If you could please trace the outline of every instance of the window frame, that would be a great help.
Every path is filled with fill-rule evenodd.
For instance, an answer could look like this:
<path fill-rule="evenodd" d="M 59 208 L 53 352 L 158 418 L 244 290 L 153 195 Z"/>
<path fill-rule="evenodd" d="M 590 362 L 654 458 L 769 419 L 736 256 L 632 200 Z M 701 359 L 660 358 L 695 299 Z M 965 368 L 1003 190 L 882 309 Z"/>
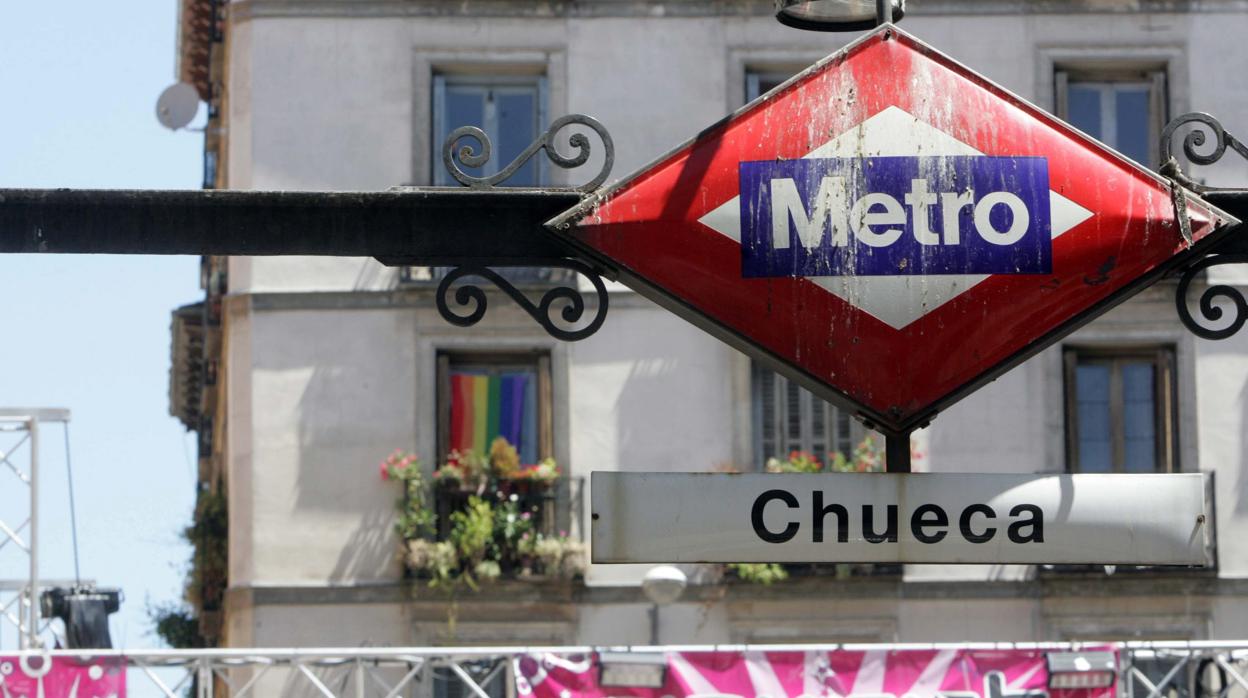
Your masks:
<path fill-rule="evenodd" d="M 444 138 L 454 129 L 467 124 L 448 124 L 446 113 L 446 94 L 448 86 L 464 86 L 485 89 L 510 88 L 531 88 L 535 95 L 534 131 L 529 142 L 537 139 L 548 123 L 549 83 L 544 66 L 499 63 L 485 66 L 431 68 L 429 88 L 429 132 L 431 179 L 435 186 L 459 186 L 443 164 L 442 153 Z M 567 285 L 575 282 L 576 274 L 573 270 L 554 267 L 507 267 L 496 270 L 509 281 L 522 289 L 541 289 L 556 285 Z M 453 267 L 402 266 L 399 272 L 398 283 L 404 286 L 430 286 L 438 284 Z M 491 176 L 510 163 L 503 162 L 498 151 L 501 142 L 497 123 L 482 125 L 495 150 L 482 168 L 480 176 Z M 546 186 L 550 173 L 547 158 L 536 156 L 530 160 L 534 168 L 535 180 L 531 187 Z M 512 186 L 505 182 L 498 186 Z"/>
<path fill-rule="evenodd" d="M 1063 380 L 1066 472 L 1080 474 L 1076 369 L 1082 363 L 1107 364 L 1111 366 L 1110 413 L 1112 473 L 1125 473 L 1125 433 L 1122 414 L 1121 366 L 1129 361 L 1150 360 L 1154 370 L 1153 392 L 1155 473 L 1179 472 L 1179 389 L 1177 377 L 1176 348 L 1172 343 L 1140 346 L 1101 346 L 1069 345 L 1062 348 L 1062 376 Z"/>
<path fill-rule="evenodd" d="M 725 107 L 728 112 L 733 112 L 752 100 L 747 92 L 750 73 L 779 73 L 793 76 L 805 70 L 828 54 L 827 46 L 820 47 L 804 46 L 800 47 L 768 45 L 760 45 L 755 42 L 746 41 L 729 45 L 727 50 L 726 71 Z"/>
<path fill-rule="evenodd" d="M 1117 132 L 1112 113 L 1104 108 L 1107 96 L 1114 87 L 1132 86 L 1147 88 L 1149 105 L 1148 124 L 1148 162 L 1137 163 L 1151 169 L 1159 164 L 1161 134 L 1169 118 L 1170 105 L 1168 61 L 1097 61 L 1080 63 L 1057 63 L 1053 65 L 1054 115 L 1069 124 L 1069 91 L 1072 84 L 1092 86 L 1101 91 L 1102 113 L 1102 125 L 1109 124 L 1108 128 L 1102 127 L 1102 137 L 1107 132 Z M 1119 146 L 1115 137 L 1112 142 L 1107 138 L 1097 140 L 1118 152 Z"/>
<path fill-rule="evenodd" d="M 445 138 L 454 129 L 467 124 L 447 124 L 446 107 L 447 86 L 477 87 L 485 90 L 530 87 L 534 90 L 536 105 L 534 128 L 530 143 L 540 135 L 548 121 L 549 90 L 547 76 L 542 72 L 516 72 L 514 67 L 509 71 L 506 66 L 493 66 L 496 71 L 484 72 L 434 71 L 432 76 L 430 134 L 432 178 L 434 186 L 453 186 L 457 184 L 443 164 L 442 153 Z M 481 125 L 496 150 L 482 168 L 482 176 L 491 176 L 510 163 L 502 162 L 497 151 L 500 141 L 497 122 L 491 125 L 487 114 L 487 123 Z M 534 187 L 544 186 L 547 182 L 548 168 L 543 158 L 534 158 Z M 501 186 L 509 186 L 504 182 Z"/>
<path fill-rule="evenodd" d="M 744 100 L 743 104 L 747 104 L 782 84 L 804 70 L 806 66 L 795 67 L 791 72 L 785 66 L 746 66 L 744 73 Z M 772 87 L 766 90 L 761 89 L 764 82 L 772 83 Z"/>
<path fill-rule="evenodd" d="M 499 351 L 444 349 L 436 351 L 436 387 L 435 410 L 438 461 L 450 452 L 450 430 L 451 398 L 450 376 L 452 368 L 486 366 L 493 370 L 501 370 L 512 367 L 534 370 L 537 376 L 538 442 L 537 454 L 538 460 L 555 457 L 554 434 L 554 400 L 550 351 L 541 347 L 528 350 L 513 350 Z"/>

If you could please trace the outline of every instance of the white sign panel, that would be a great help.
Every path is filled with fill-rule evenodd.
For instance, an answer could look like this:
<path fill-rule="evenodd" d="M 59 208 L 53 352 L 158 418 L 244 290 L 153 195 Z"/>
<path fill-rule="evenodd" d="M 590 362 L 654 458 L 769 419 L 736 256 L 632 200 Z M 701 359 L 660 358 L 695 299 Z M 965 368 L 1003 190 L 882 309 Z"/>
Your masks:
<path fill-rule="evenodd" d="M 756 562 L 835 562 L 1207 565 L 1211 536 L 1204 478 L 1199 474 L 1062 475 L 826 473 L 822 474 L 622 473 L 592 473 L 592 561 L 598 563 Z"/>

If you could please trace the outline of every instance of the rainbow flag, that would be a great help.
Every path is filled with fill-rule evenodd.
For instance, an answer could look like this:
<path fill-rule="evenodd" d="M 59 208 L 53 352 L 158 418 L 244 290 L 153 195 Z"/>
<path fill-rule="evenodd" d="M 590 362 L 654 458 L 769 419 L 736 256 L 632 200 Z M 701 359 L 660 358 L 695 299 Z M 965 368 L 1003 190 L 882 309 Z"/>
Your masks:
<path fill-rule="evenodd" d="M 529 464 L 538 462 L 536 374 L 523 372 L 490 374 L 469 372 L 452 372 L 450 377 L 451 403 L 450 448 L 462 451 L 471 450 L 478 454 L 487 454 L 491 443 L 497 436 L 502 436 L 517 448 L 522 463 Z"/>

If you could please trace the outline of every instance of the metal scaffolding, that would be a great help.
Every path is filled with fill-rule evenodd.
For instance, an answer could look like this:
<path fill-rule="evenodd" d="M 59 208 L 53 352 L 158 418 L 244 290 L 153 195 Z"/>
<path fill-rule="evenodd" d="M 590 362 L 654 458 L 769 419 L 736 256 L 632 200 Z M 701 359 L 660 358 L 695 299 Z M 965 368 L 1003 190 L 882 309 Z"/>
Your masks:
<path fill-rule="evenodd" d="M 549 647 L 228 649 L 118 651 L 114 650 L 50 651 L 28 650 L 18 653 L 17 659 L 34 657 L 121 662 L 127 669 L 131 691 L 154 688 L 168 698 L 229 696 L 243 698 L 272 692 L 272 684 L 264 688 L 263 679 L 281 677 L 281 695 L 350 698 L 432 695 L 435 681 L 450 682 L 459 692 L 442 691 L 444 695 L 470 695 L 474 698 L 514 697 L 514 662 L 525 655 L 586 655 L 607 651 L 617 656 L 628 652 L 649 655 L 666 652 L 859 651 L 935 650 L 940 649 L 1046 651 L 1066 652 L 1111 646 L 1119 652 L 1118 695 L 1127 698 L 1241 698 L 1248 694 L 1248 642 L 1209 641 L 1205 642 L 1045 643 L 930 643 L 610 647 L 564 646 Z"/>
<path fill-rule="evenodd" d="M 4 500 L 0 509 L 0 552 L 6 555 L 0 562 L 15 559 L 24 563 L 27 574 L 24 578 L 0 579 L 0 630 L 7 624 L 17 629 L 19 648 L 28 649 L 41 647 L 40 635 L 46 627 L 46 622 L 40 619 L 38 595 L 41 584 L 48 586 L 49 580 L 39 580 L 39 481 L 40 425 L 49 422 L 67 424 L 70 418 L 69 410 L 50 408 L 0 408 L 0 480 L 5 481 L 0 491 L 27 491 L 28 505 L 23 512 L 16 500 Z M 6 564 L 3 569 L 16 569 L 18 565 L 10 566 Z M 17 490 L 10 489 L 16 481 Z M 14 510 L 6 509 L 13 504 Z"/>
<path fill-rule="evenodd" d="M 1237 698 L 1248 694 L 1248 642 L 1227 643 L 1210 641 L 1206 642 L 1172 643 L 1130 642 L 1123 645 L 1119 680 L 1120 694 L 1130 698 Z"/>

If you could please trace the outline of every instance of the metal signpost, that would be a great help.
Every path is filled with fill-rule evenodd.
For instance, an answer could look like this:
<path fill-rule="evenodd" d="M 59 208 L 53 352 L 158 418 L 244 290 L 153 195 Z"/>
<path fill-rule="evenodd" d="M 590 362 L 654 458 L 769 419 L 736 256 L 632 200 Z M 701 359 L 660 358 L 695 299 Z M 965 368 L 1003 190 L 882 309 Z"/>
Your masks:
<path fill-rule="evenodd" d="M 1186 178 L 1170 155 L 1171 139 L 1181 125 L 1201 126 L 1184 139 L 1184 153 L 1195 164 L 1211 164 L 1229 148 L 1248 159 L 1248 150 L 1205 114 L 1180 117 L 1163 134 L 1163 176 L 1148 172 L 889 24 L 809 69 L 620 183 L 600 191 L 613 161 L 612 140 L 600 123 L 583 115 L 560 118 L 514 162 L 485 179 L 465 173 L 491 158 L 489 139 L 479 128 L 461 127 L 447 139 L 443 160 L 463 188 L 428 187 L 357 193 L 0 190 L 0 252 L 370 256 L 390 265 L 450 266 L 434 296 L 443 318 L 465 328 L 483 320 L 493 299 L 479 284 L 496 286 L 558 339 L 583 340 L 603 325 L 609 300 L 603 277 L 616 279 L 853 413 L 886 436 L 888 471 L 909 473 L 909 435 L 951 404 L 1169 273 L 1182 273 L 1176 305 L 1182 322 L 1202 337 L 1230 337 L 1248 321 L 1248 302 L 1233 288 L 1213 285 L 1199 298 L 1204 327 L 1189 312 L 1186 294 L 1193 277 L 1210 265 L 1248 261 L 1239 218 L 1248 217 L 1248 191 L 1215 191 Z M 767 479 L 706 475 L 704 481 L 615 476 L 595 479 L 595 561 L 860 559 L 915 562 L 1072 561 L 1203 564 L 1208 528 L 1203 485 L 1197 479 L 1167 475 L 1114 486 L 1076 476 L 876 476 Z M 602 167 L 581 188 L 505 189 L 498 186 L 527 160 L 543 152 L 559 168 L 580 168 L 600 146 Z M 508 266 L 555 266 L 573 270 L 590 283 L 564 283 L 532 298 L 496 270 Z M 654 504 L 692 486 L 714 488 L 719 500 L 690 496 L 676 502 L 706 501 L 703 522 L 676 524 Z M 1167 500 L 1166 512 L 1150 512 L 1110 494 L 1137 486 L 1143 501 Z M 636 546 L 647 530 L 678 545 L 647 550 Z M 824 534 L 850 550 L 811 541 L 820 524 Z M 873 543 L 881 527 L 896 534 Z M 1236 313 L 1224 318 L 1219 297 Z M 858 515 L 872 505 L 878 520 Z M 740 539 L 722 546 L 729 530 Z"/>

